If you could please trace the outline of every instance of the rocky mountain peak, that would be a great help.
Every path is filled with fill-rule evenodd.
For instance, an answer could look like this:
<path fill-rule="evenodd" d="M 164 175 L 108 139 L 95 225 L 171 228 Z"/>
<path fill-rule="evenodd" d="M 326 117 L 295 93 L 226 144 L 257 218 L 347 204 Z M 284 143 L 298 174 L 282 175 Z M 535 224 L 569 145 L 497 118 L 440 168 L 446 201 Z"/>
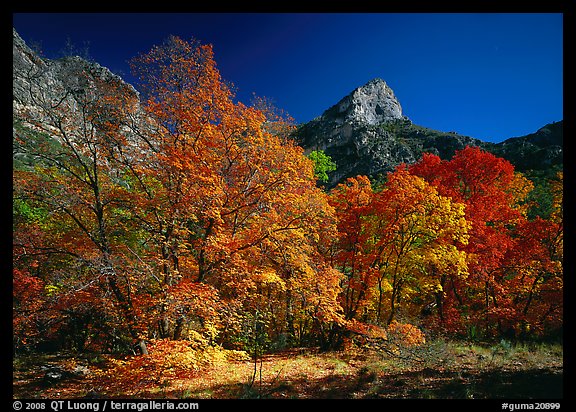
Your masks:
<path fill-rule="evenodd" d="M 424 152 L 430 152 L 438 155 L 442 158 L 449 158 L 458 150 L 468 145 L 480 145 L 481 141 L 466 136 L 436 131 L 415 125 L 403 114 L 401 106 L 393 91 L 385 81 L 380 78 L 376 78 L 355 89 L 333 106 L 328 109 L 320 116 L 307 123 L 300 126 L 293 136 L 306 151 L 323 150 L 337 165 L 337 170 L 330 174 L 327 186 L 331 187 L 349 177 L 359 175 L 377 176 L 393 170 L 399 164 L 416 162 Z"/>
<path fill-rule="evenodd" d="M 352 123 L 368 125 L 375 125 L 387 121 L 403 119 L 402 108 L 393 91 L 383 79 L 375 78 L 364 85 L 355 89 L 348 95 L 342 99 L 335 105 L 324 112 L 322 116 L 325 120 L 332 120 L 339 124 L 346 123 Z"/>

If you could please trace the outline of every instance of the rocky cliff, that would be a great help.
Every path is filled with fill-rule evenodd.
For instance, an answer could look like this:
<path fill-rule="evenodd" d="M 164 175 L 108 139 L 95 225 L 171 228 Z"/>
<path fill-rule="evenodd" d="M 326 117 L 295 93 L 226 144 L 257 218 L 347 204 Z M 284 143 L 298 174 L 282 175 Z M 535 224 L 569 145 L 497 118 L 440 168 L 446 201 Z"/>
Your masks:
<path fill-rule="evenodd" d="M 403 119 L 402 109 L 391 88 L 387 85 L 385 81 L 379 78 L 375 78 L 363 86 L 358 88 L 353 91 L 324 113 L 321 118 L 325 121 L 330 121 L 336 124 L 352 123 L 372 125 L 376 125 L 388 121 Z"/>
<path fill-rule="evenodd" d="M 137 136 L 136 130 L 146 130 L 152 123 L 141 108 L 139 94 L 132 86 L 103 66 L 77 56 L 70 56 L 57 59 L 47 59 L 41 57 L 27 46 L 15 30 L 13 30 L 13 159 L 16 167 L 31 167 L 38 162 L 43 162 L 43 158 L 36 149 L 45 145 L 56 147 L 66 141 L 67 145 L 90 145 L 94 148 L 99 145 L 94 141 L 96 123 L 113 125 L 122 128 L 125 139 L 131 139 Z M 109 105 L 109 101 L 117 101 L 115 105 Z"/>
<path fill-rule="evenodd" d="M 97 63 L 88 61 L 78 56 L 70 56 L 57 59 L 50 59 L 42 58 L 29 47 L 13 28 L 13 110 L 14 118 L 18 119 L 24 112 L 28 119 L 40 116 L 45 116 L 47 112 L 53 112 L 60 106 L 65 106 L 72 111 L 77 109 L 79 95 L 87 96 L 96 89 L 95 83 L 108 85 L 123 94 L 138 98 L 138 92 L 129 84 L 106 68 Z"/>

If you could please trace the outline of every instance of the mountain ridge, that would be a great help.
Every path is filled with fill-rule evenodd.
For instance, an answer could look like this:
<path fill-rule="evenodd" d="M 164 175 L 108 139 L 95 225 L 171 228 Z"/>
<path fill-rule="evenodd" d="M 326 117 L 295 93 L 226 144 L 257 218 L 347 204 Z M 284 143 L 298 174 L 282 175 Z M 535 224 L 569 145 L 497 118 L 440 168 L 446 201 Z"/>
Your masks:
<path fill-rule="evenodd" d="M 406 116 L 402 114 L 401 106 L 388 85 L 378 77 L 355 89 L 337 103 L 324 111 L 322 115 L 308 122 L 301 124 L 293 134 L 294 139 L 309 153 L 313 150 L 323 150 L 337 165 L 336 171 L 329 173 L 327 187 L 332 187 L 349 177 L 360 175 L 376 176 L 383 175 L 402 163 L 414 163 L 426 152 L 433 153 L 444 159 L 450 159 L 457 150 L 462 150 L 466 145 L 477 146 L 509 161 L 520 171 L 545 168 L 563 164 L 563 120 L 546 125 L 530 135 L 508 138 L 499 143 L 494 143 L 453 132 L 443 132 L 415 124 Z M 384 109 L 378 113 L 376 108 Z M 374 94 L 367 93 L 376 90 Z"/>

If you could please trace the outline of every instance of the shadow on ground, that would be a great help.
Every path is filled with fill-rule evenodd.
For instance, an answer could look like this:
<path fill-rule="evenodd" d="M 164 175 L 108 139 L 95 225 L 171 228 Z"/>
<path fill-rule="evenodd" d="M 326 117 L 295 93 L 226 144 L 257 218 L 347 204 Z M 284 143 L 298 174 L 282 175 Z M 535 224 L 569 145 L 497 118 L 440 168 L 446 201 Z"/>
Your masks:
<path fill-rule="evenodd" d="M 419 371 L 380 375 L 362 370 L 355 376 L 339 375 L 332 375 L 316 380 L 301 379 L 275 382 L 260 386 L 256 383 L 250 387 L 245 384 L 226 385 L 212 388 L 212 395 L 216 398 L 294 398 L 339 399 L 409 398 L 420 399 L 555 399 L 563 397 L 563 375 L 561 369 L 539 369 L 515 371 L 469 371 L 459 372 L 424 369 Z"/>

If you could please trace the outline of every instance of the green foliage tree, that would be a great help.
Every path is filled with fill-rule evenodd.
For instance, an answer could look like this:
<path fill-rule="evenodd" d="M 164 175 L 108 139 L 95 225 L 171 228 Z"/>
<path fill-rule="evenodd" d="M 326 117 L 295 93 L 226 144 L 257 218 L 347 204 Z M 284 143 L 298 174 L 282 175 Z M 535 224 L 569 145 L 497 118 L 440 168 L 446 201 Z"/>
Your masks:
<path fill-rule="evenodd" d="M 331 157 L 327 155 L 321 150 L 315 150 L 309 153 L 308 158 L 314 162 L 314 169 L 315 177 L 320 181 L 324 183 L 328 183 L 328 173 L 335 171 L 337 167 L 336 163 L 332 161 Z"/>

